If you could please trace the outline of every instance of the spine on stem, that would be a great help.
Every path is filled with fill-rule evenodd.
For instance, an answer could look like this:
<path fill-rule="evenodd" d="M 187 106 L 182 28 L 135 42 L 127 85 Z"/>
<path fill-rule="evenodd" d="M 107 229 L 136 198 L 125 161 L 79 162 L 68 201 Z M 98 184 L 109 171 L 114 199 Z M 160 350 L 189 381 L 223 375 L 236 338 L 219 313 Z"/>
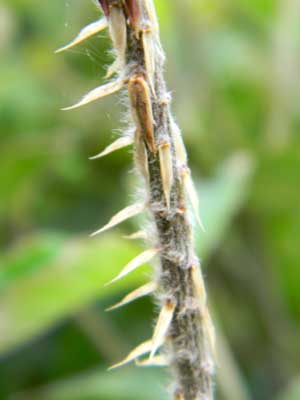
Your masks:
<path fill-rule="evenodd" d="M 123 277 L 146 262 L 157 258 L 155 280 L 135 290 L 110 309 L 120 307 L 142 296 L 153 294 L 158 300 L 161 306 L 152 338 L 138 346 L 124 360 L 112 367 L 113 368 L 135 361 L 137 365 L 167 365 L 173 371 L 173 400 L 211 400 L 213 396 L 212 382 L 214 367 L 214 330 L 207 307 L 206 293 L 199 262 L 194 250 L 191 223 L 188 216 L 188 204 L 194 211 L 194 216 L 201 226 L 198 210 L 198 200 L 187 162 L 187 157 L 180 130 L 171 113 L 170 104 L 171 98 L 167 90 L 163 75 L 164 55 L 159 36 L 159 27 L 153 0 L 98 0 L 105 17 L 85 27 L 71 43 L 63 47 L 59 51 L 67 49 L 108 27 L 116 56 L 114 63 L 108 68 L 107 77 L 114 77 L 110 82 L 93 90 L 68 109 L 76 108 L 127 87 L 131 117 L 134 127 L 132 135 L 127 134 L 112 144 L 95 158 L 100 157 L 120 148 L 133 144 L 135 162 L 147 189 L 147 197 L 142 203 L 130 205 L 115 215 L 97 234 L 109 229 L 127 219 L 147 210 L 151 216 L 155 232 L 154 245 L 131 261 L 112 282 Z M 139 231 L 130 238 L 144 238 L 148 236 L 146 232 Z M 148 353 L 148 358 L 140 359 Z"/>

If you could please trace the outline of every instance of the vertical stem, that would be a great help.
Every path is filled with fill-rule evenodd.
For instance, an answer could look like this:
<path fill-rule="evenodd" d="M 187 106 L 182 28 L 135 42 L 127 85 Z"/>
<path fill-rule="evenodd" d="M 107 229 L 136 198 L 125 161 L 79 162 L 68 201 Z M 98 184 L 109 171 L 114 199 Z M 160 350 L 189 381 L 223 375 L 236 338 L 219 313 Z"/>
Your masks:
<path fill-rule="evenodd" d="M 187 163 L 186 154 L 179 129 L 173 119 L 170 108 L 170 96 L 167 91 L 163 75 L 164 56 L 159 39 L 159 30 L 153 0 L 99 0 L 109 23 L 110 34 L 115 48 L 117 58 L 109 72 L 119 74 L 119 80 L 128 84 L 131 114 L 135 127 L 135 158 L 138 169 L 144 177 L 148 192 L 148 202 L 156 232 L 156 244 L 160 251 L 160 261 L 157 273 L 159 289 L 157 295 L 162 304 L 162 309 L 154 336 L 151 358 L 160 344 L 160 339 L 167 334 L 165 347 L 174 377 L 174 400 L 213 400 L 212 382 L 213 368 L 214 332 L 206 304 L 206 295 L 198 259 L 194 250 L 191 225 L 187 213 L 186 195 L 189 195 L 197 216 L 197 200 Z"/>
<path fill-rule="evenodd" d="M 158 244 L 161 249 L 159 278 L 160 290 L 160 299 L 173 301 L 176 305 L 175 311 L 169 331 L 167 344 L 170 354 L 171 364 L 175 377 L 174 398 L 188 400 L 207 400 L 212 399 L 212 384 L 213 364 L 210 345 L 210 322 L 206 307 L 198 307 L 197 294 L 192 272 L 194 268 L 200 268 L 193 246 L 191 225 L 188 219 L 184 185 L 184 176 L 187 167 L 178 158 L 174 134 L 172 130 L 172 117 L 169 104 L 169 96 L 163 76 L 163 55 L 157 42 L 154 57 L 155 66 L 154 81 L 154 90 L 151 94 L 151 105 L 154 123 L 154 139 L 157 146 L 166 142 L 170 144 L 172 157 L 173 183 L 170 196 L 170 206 L 167 207 L 163 185 L 160 160 L 157 152 L 153 152 L 144 138 L 147 155 L 147 167 L 149 174 L 149 183 L 148 187 L 150 208 L 156 227 Z M 147 68 L 145 61 L 147 56 L 143 42 L 143 32 L 137 36 L 135 30 L 129 24 L 127 40 L 127 58 L 126 62 L 130 69 L 130 76 L 139 75 L 145 76 L 150 87 L 150 82 L 145 72 Z M 142 8 L 142 14 L 147 17 L 147 13 Z"/>

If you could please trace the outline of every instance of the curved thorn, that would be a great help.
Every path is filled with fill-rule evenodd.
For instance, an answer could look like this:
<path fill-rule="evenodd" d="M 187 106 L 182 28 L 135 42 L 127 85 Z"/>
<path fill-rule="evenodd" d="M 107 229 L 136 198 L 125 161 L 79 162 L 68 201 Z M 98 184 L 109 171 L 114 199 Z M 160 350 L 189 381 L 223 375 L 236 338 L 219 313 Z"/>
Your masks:
<path fill-rule="evenodd" d="M 125 359 L 116 364 L 115 364 L 108 369 L 109 370 L 115 369 L 120 367 L 128 363 L 145 354 L 150 352 L 152 347 L 152 340 L 149 340 L 144 342 L 131 351 Z"/>
<path fill-rule="evenodd" d="M 102 228 L 91 234 L 92 237 L 105 231 L 132 217 L 144 211 L 146 207 L 144 203 L 138 203 L 129 206 L 119 212 L 113 216 L 109 222 L 104 226 Z"/>
<path fill-rule="evenodd" d="M 152 358 L 153 359 L 149 359 L 141 360 L 142 361 L 136 360 L 135 363 L 136 365 L 140 367 L 152 367 L 150 366 L 164 367 L 169 365 L 169 363 L 166 357 L 162 355 L 159 355 Z"/>
<path fill-rule="evenodd" d="M 150 360 L 153 358 L 156 352 L 163 342 L 170 326 L 173 316 L 175 308 L 175 303 L 171 302 L 173 301 L 167 300 L 160 312 L 153 336 L 153 347 L 150 356 Z"/>
<path fill-rule="evenodd" d="M 106 18 L 100 18 L 102 19 L 93 22 L 88 25 L 82 29 L 79 33 L 71 42 L 64 46 L 56 50 L 55 53 L 59 53 L 69 49 L 75 46 L 90 37 L 100 32 L 108 27 L 108 24 Z"/>
<path fill-rule="evenodd" d="M 146 231 L 141 230 L 139 231 L 138 231 L 130 235 L 127 235 L 123 236 L 123 238 L 131 240 L 143 239 L 144 240 L 148 239 L 148 235 Z"/>
<path fill-rule="evenodd" d="M 193 284 L 197 297 L 198 303 L 199 301 L 200 310 L 204 309 L 206 307 L 207 297 L 206 293 L 202 274 L 200 269 L 197 265 L 193 265 L 191 268 L 191 275 Z"/>
<path fill-rule="evenodd" d="M 85 95 L 80 101 L 73 105 L 62 109 L 64 111 L 75 109 L 77 108 L 85 105 L 101 98 L 109 95 L 114 93 L 118 91 L 123 87 L 124 83 L 123 79 L 119 79 L 114 81 L 113 81 L 98 87 L 94 89 Z"/>
<path fill-rule="evenodd" d="M 205 232 L 205 229 L 200 216 L 199 211 L 199 202 L 198 195 L 196 190 L 191 176 L 190 171 L 185 171 L 183 176 L 185 188 L 187 193 L 197 221 L 201 229 Z"/>
<path fill-rule="evenodd" d="M 171 191 L 173 183 L 173 171 L 172 158 L 171 147 L 170 143 L 164 143 L 159 146 L 159 150 L 160 168 L 162 183 L 164 194 L 168 210 L 169 208 L 170 210 L 170 199 Z"/>
<path fill-rule="evenodd" d="M 170 121 L 171 131 L 174 138 L 175 149 L 180 162 L 183 166 L 187 164 L 187 155 L 185 147 L 183 142 L 182 135 L 180 129 L 176 123 L 172 117 Z"/>
<path fill-rule="evenodd" d="M 89 158 L 91 160 L 93 160 L 98 159 L 107 155 L 115 151 L 128 146 L 132 144 L 134 140 L 133 139 L 132 137 L 128 136 L 123 136 L 125 137 L 121 137 L 116 140 L 104 149 L 103 151 L 96 155 Z"/>
<path fill-rule="evenodd" d="M 152 293 L 156 290 L 157 286 L 158 285 L 154 282 L 150 282 L 133 291 L 124 297 L 121 301 L 114 305 L 106 309 L 106 311 L 111 311 L 113 310 L 121 307 L 128 304 L 133 301 L 140 298 L 148 295 Z"/>
<path fill-rule="evenodd" d="M 156 248 L 152 248 L 154 249 L 149 249 L 145 251 L 140 254 L 127 264 L 117 276 L 105 285 L 106 286 L 107 286 L 113 283 L 122 278 L 139 267 L 148 262 L 158 254 L 160 250 Z"/>

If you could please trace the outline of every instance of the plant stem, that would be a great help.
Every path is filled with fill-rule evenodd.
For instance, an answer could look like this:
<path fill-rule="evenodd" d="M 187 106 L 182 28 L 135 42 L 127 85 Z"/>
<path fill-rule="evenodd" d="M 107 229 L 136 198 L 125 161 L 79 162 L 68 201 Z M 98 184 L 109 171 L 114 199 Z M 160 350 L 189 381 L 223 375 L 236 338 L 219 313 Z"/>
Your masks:
<path fill-rule="evenodd" d="M 154 363 L 154 356 L 159 347 L 164 343 L 166 357 L 174 376 L 173 394 L 175 400 L 213 400 L 212 380 L 214 365 L 214 331 L 206 303 L 206 293 L 199 263 L 194 250 L 191 221 L 188 216 L 187 197 L 189 197 L 197 221 L 201 223 L 198 213 L 198 201 L 187 163 L 187 157 L 180 131 L 172 116 L 170 106 L 171 97 L 167 91 L 163 75 L 164 55 L 160 42 L 158 23 L 153 0 L 98 0 L 106 17 L 86 26 L 72 42 L 57 51 L 62 51 L 72 47 L 108 26 L 116 55 L 116 60 L 108 70 L 108 77 L 117 73 L 117 79 L 93 90 L 86 95 L 76 104 L 65 109 L 74 109 L 115 92 L 127 85 L 130 103 L 130 111 L 134 125 L 134 138 L 127 135 L 119 139 L 101 153 L 96 158 L 134 142 L 134 150 L 136 165 L 144 179 L 148 194 L 146 202 L 155 226 L 154 248 L 145 251 L 130 262 L 112 282 L 116 281 L 158 254 L 160 258 L 156 273 L 157 281 L 136 290 L 129 298 L 136 298 L 157 288 L 156 296 L 162 306 L 152 340 L 143 343 L 135 349 L 121 362 L 111 368 L 115 368 L 135 359 L 148 352 L 150 356 L 147 365 Z M 93 234 L 98 234 L 145 210 L 144 202 L 131 205 L 118 213 L 101 229 Z"/>
<path fill-rule="evenodd" d="M 193 246 L 191 225 L 188 218 L 185 195 L 184 178 L 187 168 L 178 157 L 173 129 L 174 124 L 169 105 L 169 96 L 163 76 L 163 68 L 164 58 L 160 48 L 160 44 L 156 42 L 156 51 L 149 57 L 154 57 L 155 66 L 154 81 L 154 93 L 151 93 L 151 105 L 154 123 L 154 141 L 157 147 L 165 143 L 170 144 L 172 163 L 173 182 L 170 195 L 170 207 L 166 204 L 160 159 L 157 152 L 153 152 L 144 138 L 147 155 L 147 167 L 149 174 L 149 205 L 156 226 L 158 246 L 162 249 L 160 255 L 159 283 L 160 289 L 159 297 L 162 302 L 168 300 L 174 302 L 176 306 L 168 335 L 168 348 L 170 352 L 171 366 L 175 375 L 175 398 L 187 400 L 205 400 L 212 399 L 212 384 L 213 364 L 210 345 L 210 327 L 206 327 L 210 322 L 204 300 L 204 307 L 199 307 L 195 285 L 192 274 L 192 268 L 200 268 Z M 145 76 L 146 67 L 145 63 L 146 55 L 142 35 L 137 36 L 132 26 L 128 25 L 126 62 L 130 69 L 130 76 Z M 146 10 L 142 9 L 141 15 L 146 15 Z"/>

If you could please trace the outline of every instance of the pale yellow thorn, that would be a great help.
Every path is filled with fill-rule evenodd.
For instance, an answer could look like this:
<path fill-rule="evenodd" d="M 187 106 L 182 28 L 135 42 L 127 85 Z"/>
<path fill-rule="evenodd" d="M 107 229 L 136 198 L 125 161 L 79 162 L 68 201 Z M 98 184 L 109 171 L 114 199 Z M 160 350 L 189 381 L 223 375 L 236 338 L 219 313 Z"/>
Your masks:
<path fill-rule="evenodd" d="M 202 316 L 204 323 L 204 327 L 205 327 L 209 345 L 213 357 L 216 359 L 216 335 L 215 330 L 211 317 L 207 308 L 206 308 Z"/>
<path fill-rule="evenodd" d="M 136 360 L 135 362 L 137 366 L 144 367 L 150 367 L 155 366 L 160 367 L 164 367 L 169 365 L 169 363 L 166 357 L 162 355 L 158 355 L 149 360 L 149 358 L 139 361 L 141 360 Z"/>
<path fill-rule="evenodd" d="M 152 347 L 152 340 L 149 340 L 144 342 L 131 351 L 125 359 L 118 363 L 113 365 L 108 369 L 110 370 L 121 367 L 122 366 L 128 363 L 145 354 L 150 352 Z"/>
<path fill-rule="evenodd" d="M 118 79 L 116 80 L 108 83 L 98 87 L 94 89 L 84 96 L 80 101 L 73 105 L 62 109 L 63 111 L 67 110 L 71 110 L 85 105 L 99 99 L 114 93 L 118 91 L 122 88 L 124 84 L 124 80 L 122 79 Z"/>
<path fill-rule="evenodd" d="M 172 117 L 171 120 L 171 131 L 174 139 L 175 147 L 176 152 L 180 162 L 183 166 L 187 164 L 187 154 L 180 129 Z"/>
<path fill-rule="evenodd" d="M 96 155 L 89 158 L 91 160 L 93 160 L 98 159 L 107 155 L 115 151 L 128 146 L 132 144 L 134 140 L 133 139 L 133 138 L 127 135 L 128 136 L 121 137 L 116 140 L 104 149 L 103 151 Z"/>
<path fill-rule="evenodd" d="M 158 320 L 156 326 L 154 330 L 153 339 L 153 345 L 150 356 L 150 361 L 154 356 L 155 354 L 158 349 L 162 344 L 164 341 L 172 320 L 175 308 L 175 304 L 171 301 L 168 300 L 163 306 L 159 315 Z"/>
<path fill-rule="evenodd" d="M 169 143 L 165 143 L 159 146 L 160 168 L 163 189 L 167 206 L 168 210 L 170 207 L 170 199 L 171 191 L 173 183 L 173 172 L 172 157 L 171 146 Z"/>
<path fill-rule="evenodd" d="M 112 39 L 116 55 L 116 59 L 113 63 L 108 69 L 105 77 L 108 78 L 118 72 L 124 67 L 125 63 L 125 58 L 127 42 L 127 30 L 125 17 L 123 11 L 118 7 L 112 7 L 110 14 L 109 21 L 109 25 L 110 35 Z"/>
<path fill-rule="evenodd" d="M 148 239 L 148 235 L 147 232 L 146 232 L 142 230 L 138 231 L 133 233 L 134 234 L 128 235 L 123 236 L 123 238 L 131 240 L 143 239 L 144 240 Z"/>
<path fill-rule="evenodd" d="M 153 95 L 156 97 L 155 89 L 154 85 L 155 65 L 155 51 L 154 47 L 153 36 L 151 30 L 149 30 L 151 29 L 143 31 L 142 37 L 144 53 L 145 61 L 145 67 L 150 87 Z"/>
<path fill-rule="evenodd" d="M 127 264 L 117 276 L 112 280 L 105 285 L 106 286 L 111 284 L 122 278 L 139 267 L 148 262 L 158 254 L 159 250 L 160 249 L 154 248 L 145 251 L 140 254 Z"/>
<path fill-rule="evenodd" d="M 119 57 L 117 57 L 115 61 L 109 66 L 105 75 L 106 80 L 107 79 L 109 78 L 119 71 L 123 65 Z"/>
<path fill-rule="evenodd" d="M 198 195 L 193 182 L 191 175 L 189 171 L 185 171 L 183 176 L 186 192 L 187 193 L 195 215 L 197 221 L 202 230 L 205 231 L 205 229 L 200 216 L 199 211 L 199 202 Z"/>
<path fill-rule="evenodd" d="M 197 265 L 193 265 L 191 268 L 191 274 L 193 283 L 197 297 L 197 298 L 199 302 L 201 310 L 202 309 L 207 306 L 206 305 L 207 298 L 203 277 L 200 269 Z"/>
<path fill-rule="evenodd" d="M 151 24 L 151 26 L 156 36 L 158 36 L 159 30 L 159 25 L 156 12 L 154 6 L 153 1 L 151 0 L 146 0 L 144 1 L 145 3 L 146 11 L 148 15 L 147 15 Z"/>
<path fill-rule="evenodd" d="M 156 290 L 157 286 L 158 285 L 154 282 L 150 282 L 133 291 L 127 295 L 118 303 L 106 309 L 106 311 L 110 311 L 116 309 L 125 305 L 140 298 L 148 295 L 152 293 Z"/>
<path fill-rule="evenodd" d="M 58 53 L 64 51 L 73 47 L 92 36 L 98 33 L 107 28 L 108 24 L 106 18 L 100 18 L 102 19 L 93 22 L 88 25 L 82 29 L 79 33 L 71 42 L 64 46 L 56 50 L 55 53 Z"/>
<path fill-rule="evenodd" d="M 94 236 L 103 232 L 115 226 L 132 217 L 144 211 L 146 207 L 145 203 L 137 203 L 127 207 L 116 214 L 115 214 L 107 224 L 97 231 L 90 236 Z"/>
<path fill-rule="evenodd" d="M 135 151 L 134 153 L 136 165 L 147 183 L 149 181 L 148 156 L 144 141 L 141 136 L 140 132 L 137 128 L 135 135 Z"/>

